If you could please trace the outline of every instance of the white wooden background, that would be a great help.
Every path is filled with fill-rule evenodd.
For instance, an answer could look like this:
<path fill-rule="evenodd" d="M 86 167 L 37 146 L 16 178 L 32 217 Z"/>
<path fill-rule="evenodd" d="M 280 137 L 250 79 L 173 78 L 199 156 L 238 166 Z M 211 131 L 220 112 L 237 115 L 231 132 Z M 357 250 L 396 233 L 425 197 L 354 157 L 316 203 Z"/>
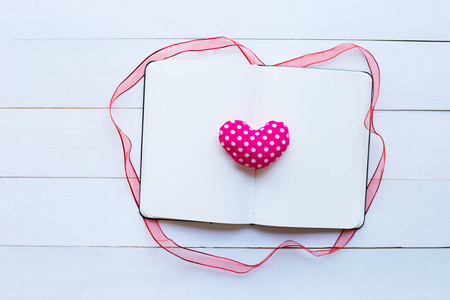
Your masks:
<path fill-rule="evenodd" d="M 91 1 L 2 0 L 0 9 L 0 299 L 369 299 L 450 299 L 450 22 L 448 1 L 304 1 L 143 1 Z M 245 275 L 238 275 L 187 263 L 158 248 L 149 235 L 136 208 L 124 176 L 120 140 L 108 116 L 107 105 L 115 87 L 148 54 L 174 42 L 218 35 L 234 38 L 256 52 L 264 62 L 271 64 L 310 52 L 324 50 L 342 42 L 353 42 L 369 49 L 378 60 L 382 73 L 382 89 L 375 117 L 376 128 L 386 139 L 388 155 L 385 178 L 364 225 L 345 249 L 327 257 L 315 258 L 298 249 L 282 250 L 261 267 Z M 254 226 L 230 226 L 166 221 L 161 223 L 168 236 L 182 245 L 252 263 L 264 258 L 272 247 L 287 239 L 294 239 L 312 247 L 330 247 L 337 235 L 337 231 L 269 228 Z M 138 161 L 142 84 L 120 99 L 114 113 L 134 142 L 133 159 Z M 330 68 L 366 69 L 357 51 L 343 55 L 339 61 L 320 66 Z M 227 49 L 213 54 L 185 54 L 188 59 L 242 60 L 234 50 Z M 374 139 L 370 155 L 372 167 L 380 152 L 379 143 Z"/>

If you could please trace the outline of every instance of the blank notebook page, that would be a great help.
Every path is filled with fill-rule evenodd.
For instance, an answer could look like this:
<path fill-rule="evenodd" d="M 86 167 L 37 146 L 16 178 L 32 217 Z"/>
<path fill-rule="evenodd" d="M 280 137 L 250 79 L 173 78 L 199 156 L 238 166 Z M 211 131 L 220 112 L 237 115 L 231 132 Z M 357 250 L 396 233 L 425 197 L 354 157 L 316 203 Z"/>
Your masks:
<path fill-rule="evenodd" d="M 184 219 L 200 221 L 232 223 L 251 223 L 251 208 L 254 189 L 254 171 L 233 162 L 218 141 L 218 132 L 221 125 L 231 117 L 252 121 L 255 119 L 255 97 L 256 71 L 254 67 L 247 65 L 189 61 L 171 59 L 150 63 L 147 67 L 145 82 L 145 95 L 143 133 L 143 145 L 141 173 L 141 200 L 140 211 L 144 216 L 174 219 Z"/>
<path fill-rule="evenodd" d="M 260 87 L 261 102 L 260 115 L 262 120 L 283 120 L 290 130 L 290 145 L 281 158 L 270 166 L 258 172 L 256 181 L 255 222 L 268 225 L 306 227 L 335 228 L 351 228 L 360 227 L 364 220 L 369 131 L 364 127 L 364 119 L 370 105 L 372 80 L 369 74 L 362 72 L 335 71 L 316 69 L 305 69 L 285 67 L 264 67 L 261 74 Z"/>
<path fill-rule="evenodd" d="M 363 126 L 365 115 L 370 105 L 371 89 L 371 76 L 363 72 L 353 72 L 266 66 L 252 66 L 239 64 L 193 61 L 184 61 L 171 59 L 148 64 L 146 73 L 141 172 L 141 213 L 147 217 L 190 220 L 223 223 L 255 223 L 265 225 L 296 227 L 353 228 L 361 226 L 364 219 L 364 210 L 369 132 Z M 280 159 L 266 168 L 255 172 L 234 162 L 218 142 L 218 132 L 221 124 L 234 119 L 241 119 L 256 130 L 270 120 L 283 121 L 290 129 L 290 145 Z"/>

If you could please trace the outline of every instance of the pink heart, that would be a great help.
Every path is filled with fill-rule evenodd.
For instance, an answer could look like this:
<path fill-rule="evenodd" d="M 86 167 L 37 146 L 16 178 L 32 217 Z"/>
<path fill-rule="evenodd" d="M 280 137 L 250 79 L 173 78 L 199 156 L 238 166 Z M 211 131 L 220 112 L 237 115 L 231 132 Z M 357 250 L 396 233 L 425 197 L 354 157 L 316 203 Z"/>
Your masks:
<path fill-rule="evenodd" d="M 289 144 L 289 131 L 287 126 L 282 122 L 271 121 L 267 123 L 262 127 L 257 130 L 252 129 L 251 127 L 241 120 L 234 120 L 225 122 L 220 128 L 219 135 L 219 140 L 222 146 L 227 152 L 233 160 L 242 165 L 257 170 L 266 167 L 279 158 L 286 150 Z"/>

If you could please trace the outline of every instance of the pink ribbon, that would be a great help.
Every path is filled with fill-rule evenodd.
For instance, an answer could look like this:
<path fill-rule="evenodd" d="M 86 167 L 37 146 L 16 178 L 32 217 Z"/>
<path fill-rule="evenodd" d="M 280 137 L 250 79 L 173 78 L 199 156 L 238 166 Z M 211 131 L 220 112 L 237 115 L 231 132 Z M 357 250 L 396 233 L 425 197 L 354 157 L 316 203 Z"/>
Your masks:
<path fill-rule="evenodd" d="M 230 39 L 223 37 L 215 37 L 205 39 L 198 39 L 171 45 L 158 50 L 149 56 L 123 81 L 119 84 L 111 98 L 109 110 L 111 118 L 120 136 L 123 148 L 126 177 L 137 205 L 139 206 L 139 196 L 140 182 L 130 158 L 130 154 L 132 147 L 131 139 L 118 127 L 112 115 L 112 106 L 119 96 L 126 92 L 139 82 L 144 76 L 146 66 L 149 62 L 166 59 L 188 51 L 207 51 L 230 47 L 236 47 L 251 65 L 265 65 L 250 49 Z M 264 263 L 279 249 L 289 247 L 300 247 L 316 257 L 327 255 L 342 249 L 354 235 L 357 229 L 346 229 L 342 231 L 331 249 L 323 250 L 312 250 L 293 240 L 287 240 L 278 246 L 265 258 L 259 263 L 251 265 L 227 258 L 197 251 L 180 246 L 166 236 L 156 219 L 143 219 L 153 238 L 163 249 L 184 260 L 201 265 L 238 273 L 246 273 Z M 299 67 L 303 68 L 330 60 L 351 49 L 358 49 L 365 58 L 373 78 L 373 90 L 370 108 L 364 122 L 366 128 L 381 139 L 383 150 L 377 166 L 367 187 L 365 212 L 366 214 L 379 188 L 384 170 L 386 154 L 384 141 L 381 135 L 377 133 L 373 125 L 373 113 L 379 95 L 380 83 L 380 72 L 377 62 L 370 52 L 363 48 L 354 44 L 344 43 L 328 50 L 309 54 L 276 64 L 278 66 Z"/>

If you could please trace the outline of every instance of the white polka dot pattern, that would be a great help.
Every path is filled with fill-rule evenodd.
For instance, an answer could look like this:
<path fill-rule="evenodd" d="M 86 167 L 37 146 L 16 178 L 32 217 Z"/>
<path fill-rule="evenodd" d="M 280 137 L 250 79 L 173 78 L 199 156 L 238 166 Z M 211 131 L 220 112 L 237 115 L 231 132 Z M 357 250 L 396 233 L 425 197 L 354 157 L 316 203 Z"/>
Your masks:
<path fill-rule="evenodd" d="M 228 121 L 222 125 L 219 131 L 219 140 L 221 145 L 236 162 L 247 167 L 257 170 L 265 167 L 269 165 L 280 157 L 288 147 L 290 141 L 289 136 L 289 131 L 286 125 L 282 122 L 271 121 L 267 123 L 262 127 L 257 130 L 252 129 L 249 125 L 240 120 Z"/>

